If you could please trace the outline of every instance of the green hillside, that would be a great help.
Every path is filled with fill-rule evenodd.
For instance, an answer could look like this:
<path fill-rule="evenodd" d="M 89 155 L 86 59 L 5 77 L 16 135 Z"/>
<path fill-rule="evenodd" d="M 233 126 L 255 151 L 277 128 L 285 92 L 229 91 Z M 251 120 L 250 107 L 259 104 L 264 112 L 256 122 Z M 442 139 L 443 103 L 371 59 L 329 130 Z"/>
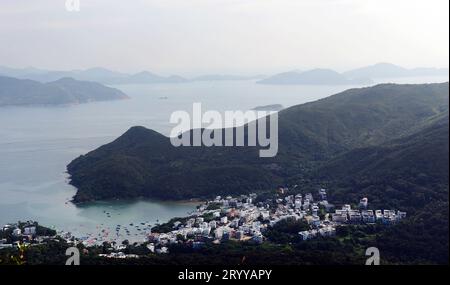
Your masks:
<path fill-rule="evenodd" d="M 352 89 L 318 101 L 289 108 L 279 113 L 279 152 L 275 158 L 259 158 L 257 147 L 173 147 L 167 137 L 142 127 L 134 127 L 113 142 L 74 160 L 68 167 L 68 171 L 71 175 L 72 184 L 79 189 L 73 200 L 80 202 L 99 199 L 142 197 L 169 199 L 181 199 L 213 196 L 219 194 L 233 194 L 251 192 L 271 189 L 296 177 L 299 181 L 312 180 L 323 175 L 324 171 L 313 171 L 319 167 L 327 167 L 331 169 L 352 167 L 348 160 L 342 159 L 342 166 L 324 166 L 331 159 L 344 155 L 346 152 L 366 147 L 378 146 L 426 129 L 435 119 L 448 113 L 448 83 L 436 84 L 408 85 L 383 84 L 368 88 Z M 448 152 L 436 154 L 441 156 L 448 157 Z M 408 182 L 410 177 L 404 177 Z"/>
<path fill-rule="evenodd" d="M 400 207 L 410 213 L 422 208 L 431 202 L 442 201 L 448 201 L 449 169 L 449 118 L 447 114 L 429 126 L 411 135 L 397 139 L 381 145 L 355 149 L 334 158 L 315 170 L 311 176 L 317 181 L 327 181 L 331 187 L 330 198 L 334 201 L 340 202 L 347 201 L 356 201 L 363 196 L 368 197 L 372 204 L 388 207 L 396 208 Z"/>

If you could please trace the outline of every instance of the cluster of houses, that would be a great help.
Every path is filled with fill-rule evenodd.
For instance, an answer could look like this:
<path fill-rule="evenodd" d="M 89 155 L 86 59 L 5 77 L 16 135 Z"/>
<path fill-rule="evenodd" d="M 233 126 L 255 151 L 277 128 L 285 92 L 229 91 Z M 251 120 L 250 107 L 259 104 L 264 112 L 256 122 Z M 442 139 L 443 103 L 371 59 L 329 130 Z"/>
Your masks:
<path fill-rule="evenodd" d="M 16 247 L 19 244 L 23 244 L 27 245 L 34 244 L 39 244 L 43 242 L 48 239 L 55 237 L 53 236 L 46 236 L 38 235 L 37 231 L 38 223 L 31 221 L 17 223 L 11 224 L 7 224 L 3 225 L 0 229 L 0 249 Z"/>
<path fill-rule="evenodd" d="M 183 222 L 177 221 L 173 223 L 173 230 L 167 233 L 152 233 L 147 237 L 150 243 L 148 247 L 151 251 L 158 253 L 168 253 L 167 245 L 182 242 L 191 244 L 193 248 L 199 248 L 203 246 L 205 242 L 210 241 L 217 243 L 228 240 L 251 240 L 257 243 L 263 243 L 263 238 L 262 231 L 267 228 L 270 217 L 270 210 L 264 207 L 258 207 L 252 203 L 257 194 L 252 194 L 248 195 L 244 195 L 238 198 L 229 197 L 223 198 L 219 196 L 214 200 L 202 205 L 198 208 L 197 212 Z M 210 205 L 217 206 L 217 209 L 210 209 Z"/>
<path fill-rule="evenodd" d="M 311 239 L 320 236 L 326 237 L 335 235 L 337 226 L 349 224 L 373 224 L 379 222 L 385 224 L 393 224 L 406 217 L 406 212 L 391 210 L 371 210 L 367 209 L 368 205 L 368 198 L 365 197 L 360 200 L 359 209 L 352 209 L 350 204 L 343 205 L 341 209 L 337 209 L 332 213 L 326 213 L 322 221 L 318 216 L 315 207 L 316 207 L 313 203 L 312 210 L 312 217 L 310 218 L 313 226 L 311 230 L 299 232 L 299 233 L 303 240 Z M 321 200 L 319 204 L 328 206 L 327 209 L 335 208 L 325 200 Z M 326 195 L 324 189 L 320 189 L 319 193 Z"/>
<path fill-rule="evenodd" d="M 286 219 L 303 220 L 309 224 L 310 230 L 298 232 L 303 240 L 311 239 L 319 236 L 326 237 L 335 235 L 337 226 L 349 224 L 366 224 L 380 222 L 387 224 L 392 224 L 407 216 L 405 212 L 390 210 L 368 210 L 368 198 L 361 198 L 358 209 L 352 209 L 351 205 L 345 205 L 340 209 L 334 210 L 335 206 L 327 202 L 327 194 L 325 189 L 319 189 L 316 202 L 312 193 L 291 195 L 287 195 L 288 188 L 281 188 L 277 190 L 279 195 L 276 199 L 256 202 L 257 194 L 243 195 L 236 197 L 218 197 L 200 206 L 195 214 L 183 221 L 173 222 L 173 230 L 167 233 L 151 233 L 148 238 L 150 243 L 149 247 L 153 252 L 162 253 L 168 253 L 168 245 L 182 242 L 191 244 L 193 248 L 198 248 L 208 241 L 218 243 L 228 240 L 263 242 L 265 230 Z"/>
<path fill-rule="evenodd" d="M 167 225 L 171 228 L 168 232 L 149 232 L 145 244 L 150 251 L 159 254 L 169 253 L 169 245 L 176 244 L 182 244 L 189 245 L 193 248 L 202 248 L 208 241 L 217 244 L 228 240 L 243 241 L 250 241 L 258 244 L 264 241 L 264 234 L 267 229 L 286 219 L 297 221 L 305 221 L 308 225 L 309 229 L 298 233 L 302 240 L 309 240 L 320 236 L 327 237 L 335 235 L 337 227 L 352 224 L 369 224 L 374 223 L 393 224 L 406 217 L 406 212 L 391 210 L 374 210 L 368 209 L 368 199 L 363 197 L 354 209 L 348 203 L 337 210 L 333 204 L 328 203 L 326 190 L 321 188 L 315 196 L 311 193 L 289 195 L 289 189 L 285 187 L 277 190 L 278 195 L 270 199 L 257 199 L 257 194 L 242 195 L 238 197 L 229 196 L 225 197 L 218 196 L 213 200 L 203 203 L 191 216 L 174 221 Z M 36 224 L 31 222 L 18 225 L 5 225 L 0 232 L 0 249 L 13 246 L 15 242 L 39 242 L 50 237 L 41 237 L 36 234 Z M 101 255 L 107 258 L 136 258 L 137 256 L 122 253 L 126 245 L 113 243 L 109 254 Z M 71 235 L 60 236 L 70 243 L 76 242 Z"/>
<path fill-rule="evenodd" d="M 406 212 L 390 210 L 359 210 L 351 209 L 351 205 L 344 205 L 341 210 L 336 210 L 332 215 L 332 220 L 337 223 L 348 223 L 353 224 L 382 222 L 384 224 L 393 224 L 406 217 Z"/>
<path fill-rule="evenodd" d="M 100 254 L 97 256 L 107 258 L 124 259 L 135 258 L 139 258 L 139 256 L 135 254 L 126 254 L 120 251 L 118 252 L 113 252 L 106 254 Z"/>

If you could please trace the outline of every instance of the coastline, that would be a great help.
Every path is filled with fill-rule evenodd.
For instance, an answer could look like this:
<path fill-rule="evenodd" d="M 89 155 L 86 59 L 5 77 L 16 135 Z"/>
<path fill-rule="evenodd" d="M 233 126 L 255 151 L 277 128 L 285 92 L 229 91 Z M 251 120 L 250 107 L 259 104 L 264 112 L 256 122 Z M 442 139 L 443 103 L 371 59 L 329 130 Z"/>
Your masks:
<path fill-rule="evenodd" d="M 165 204 L 192 205 L 198 205 L 207 202 L 207 199 L 195 198 L 190 199 L 172 200 L 168 200 L 139 196 L 134 198 L 112 198 L 108 199 L 90 200 L 79 202 L 75 201 L 73 198 L 67 202 L 69 202 L 78 207 L 92 206 L 96 204 L 119 203 L 127 203 L 148 202 L 161 203 Z"/>

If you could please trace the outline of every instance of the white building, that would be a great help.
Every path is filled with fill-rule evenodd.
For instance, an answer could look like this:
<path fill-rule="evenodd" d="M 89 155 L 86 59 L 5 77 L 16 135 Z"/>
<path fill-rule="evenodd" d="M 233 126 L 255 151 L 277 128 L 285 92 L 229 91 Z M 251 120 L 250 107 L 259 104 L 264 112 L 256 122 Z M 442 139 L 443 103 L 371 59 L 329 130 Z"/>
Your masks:
<path fill-rule="evenodd" d="M 332 221 L 339 223 L 346 223 L 347 221 L 347 216 L 346 212 L 341 212 L 338 210 L 336 210 L 336 212 L 332 214 Z"/>
<path fill-rule="evenodd" d="M 147 245 L 147 247 L 153 254 L 155 251 L 155 247 L 153 243 L 151 243 Z"/>
<path fill-rule="evenodd" d="M 382 211 L 380 210 L 376 210 L 375 212 L 375 216 L 376 220 L 382 220 L 383 216 Z"/>
<path fill-rule="evenodd" d="M 313 215 L 317 215 L 318 213 L 319 207 L 315 205 L 314 205 L 310 208 L 312 209 L 312 213 Z"/>
<path fill-rule="evenodd" d="M 36 233 L 36 228 L 35 226 L 32 226 L 24 228 L 24 235 L 35 235 Z"/>
<path fill-rule="evenodd" d="M 345 204 L 342 208 L 342 210 L 346 211 L 350 211 L 351 209 L 351 205 L 347 204 Z"/>
<path fill-rule="evenodd" d="M 214 221 L 210 221 L 209 223 L 209 227 L 211 227 L 211 229 L 215 229 L 217 226 L 217 222 L 213 220 Z"/>
<path fill-rule="evenodd" d="M 12 233 L 14 237 L 15 235 L 16 237 L 21 235 L 22 232 L 21 229 L 17 228 L 15 229 L 14 229 Z"/>
<path fill-rule="evenodd" d="M 217 228 L 214 232 L 214 234 L 215 238 L 220 240 L 221 238 L 222 240 L 223 233 L 223 229 L 221 228 Z"/>
<path fill-rule="evenodd" d="M 398 211 L 397 212 L 397 217 L 400 219 L 406 218 L 406 212 Z"/>
<path fill-rule="evenodd" d="M 365 197 L 361 199 L 359 205 L 361 208 L 367 208 L 368 204 L 368 198 Z"/>
<path fill-rule="evenodd" d="M 324 227 L 320 229 L 319 230 L 319 234 L 324 237 L 334 236 L 336 234 L 336 230 L 335 228 L 330 226 L 325 226 L 327 227 Z"/>
<path fill-rule="evenodd" d="M 225 216 L 221 218 L 221 223 L 223 224 L 227 224 L 228 223 L 228 219 L 227 216 Z"/>
<path fill-rule="evenodd" d="M 361 213 L 362 217 L 362 221 L 366 223 L 374 223 L 375 221 L 375 216 L 373 210 L 363 210 Z"/>
<path fill-rule="evenodd" d="M 327 196 L 326 189 L 322 189 L 324 188 L 320 189 L 319 190 L 319 195 L 321 198 L 321 200 L 326 200 L 327 198 Z"/>
<path fill-rule="evenodd" d="M 352 210 L 348 212 L 349 220 L 352 223 L 360 223 L 362 218 L 361 217 L 361 213 L 358 211 L 356 210 Z"/>
<path fill-rule="evenodd" d="M 310 202 L 314 201 L 313 198 L 312 194 L 311 193 L 307 193 L 305 196 L 305 200 L 309 200 Z"/>

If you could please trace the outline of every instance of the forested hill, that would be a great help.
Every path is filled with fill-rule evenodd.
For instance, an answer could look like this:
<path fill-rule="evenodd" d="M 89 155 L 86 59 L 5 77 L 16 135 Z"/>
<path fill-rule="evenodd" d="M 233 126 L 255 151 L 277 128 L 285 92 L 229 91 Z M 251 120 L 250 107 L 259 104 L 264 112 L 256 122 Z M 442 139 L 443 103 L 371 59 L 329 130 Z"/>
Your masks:
<path fill-rule="evenodd" d="M 412 214 L 431 202 L 437 202 L 448 201 L 449 173 L 449 119 L 448 114 L 431 123 L 431 125 L 411 135 L 379 145 L 355 149 L 334 158 L 315 170 L 311 176 L 317 181 L 326 181 L 333 185 L 329 198 L 336 202 L 357 201 L 361 197 L 368 197 L 373 205 L 388 207 L 400 207 Z"/>
<path fill-rule="evenodd" d="M 448 114 L 448 83 L 435 84 L 407 85 L 385 84 L 367 88 L 352 89 L 318 101 L 288 108 L 279 113 L 279 154 L 273 158 L 260 158 L 256 147 L 173 147 L 167 137 L 142 127 L 134 127 L 115 141 L 76 159 L 67 166 L 73 183 L 79 190 L 74 198 L 75 202 L 114 198 L 149 197 L 167 199 L 180 199 L 212 196 L 218 194 L 237 194 L 271 189 L 295 178 L 300 182 L 322 177 L 325 171 L 352 169 L 357 161 L 353 161 L 351 151 L 363 152 L 365 148 L 378 147 L 383 149 L 398 142 L 414 139 L 418 143 L 411 145 L 410 159 L 426 159 L 429 151 L 438 151 L 429 155 L 448 158 L 448 134 L 439 132 L 438 148 L 428 147 L 419 148 L 422 154 L 415 156 L 414 147 L 422 147 L 425 137 L 419 133 L 429 131 L 438 118 Z M 374 168 L 367 171 L 368 175 L 382 173 L 382 169 L 375 170 L 379 164 L 373 159 L 401 164 L 406 170 L 411 161 L 393 157 L 391 151 L 384 150 L 371 158 L 366 162 Z M 440 159 L 434 164 L 417 164 L 418 169 L 413 172 L 403 171 L 404 174 L 421 172 L 421 167 L 427 167 L 426 173 L 444 168 Z M 332 181 L 344 179 L 346 175 L 336 176 L 330 175 L 323 178 Z M 431 191 L 429 181 L 425 180 L 423 187 Z M 405 176 L 402 180 L 419 182 Z M 349 152 L 349 158 L 344 156 Z"/>

